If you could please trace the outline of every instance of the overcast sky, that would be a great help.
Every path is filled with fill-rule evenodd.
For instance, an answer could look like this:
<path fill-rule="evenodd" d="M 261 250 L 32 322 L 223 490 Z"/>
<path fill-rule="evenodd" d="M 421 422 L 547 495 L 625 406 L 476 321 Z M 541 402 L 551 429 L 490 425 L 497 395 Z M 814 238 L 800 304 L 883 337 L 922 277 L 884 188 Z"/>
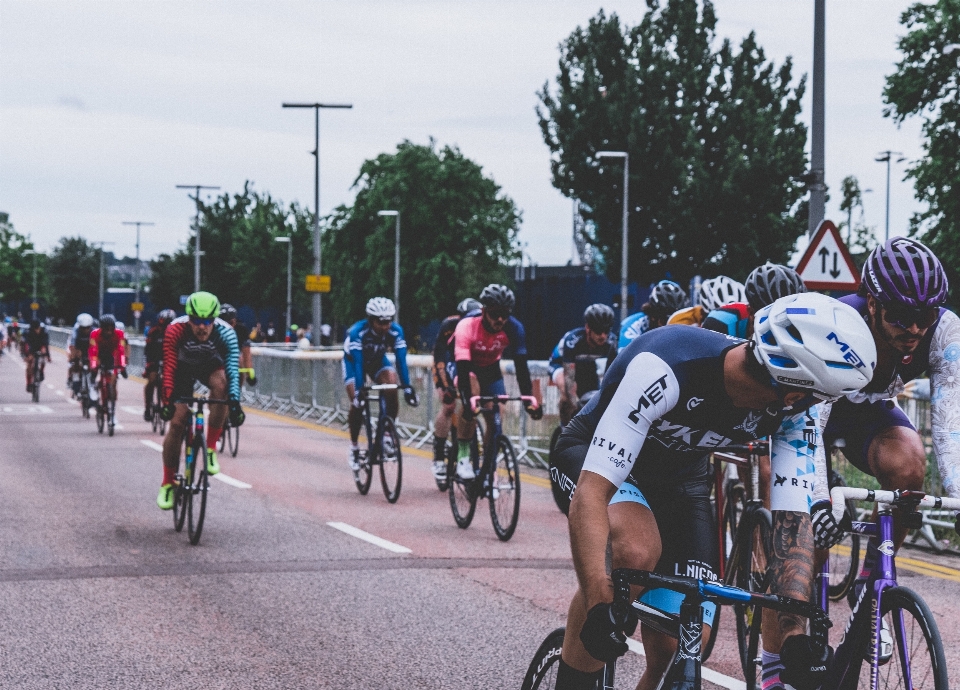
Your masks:
<path fill-rule="evenodd" d="M 111 248 L 120 255 L 134 253 L 134 231 L 120 223 L 137 219 L 157 223 L 144 231 L 141 252 L 145 258 L 172 251 L 187 238 L 194 205 L 176 184 L 206 184 L 237 192 L 246 179 L 284 201 L 313 206 L 313 113 L 280 109 L 283 101 L 353 103 L 354 109 L 321 113 L 321 212 L 352 200 L 350 187 L 363 160 L 393 149 L 402 139 L 456 145 L 494 178 L 523 211 L 522 240 L 538 264 L 565 263 L 571 256 L 571 204 L 550 185 L 548 151 L 541 138 L 534 111 L 537 89 L 557 75 L 558 43 L 597 12 L 600 4 L 575 0 L 368 2 L 361 1 L 108 1 L 0 0 L 0 209 L 44 251 L 66 234 L 117 243 Z M 833 196 L 827 215 L 838 220 L 839 182 L 851 173 L 874 192 L 866 195 L 866 221 L 884 232 L 885 167 L 873 158 L 888 147 L 916 159 L 920 154 L 919 124 L 910 122 L 900 130 L 882 116 L 882 87 L 897 58 L 896 41 L 907 0 L 830 0 L 827 4 L 827 180 Z M 793 55 L 796 74 L 812 72 L 813 0 L 716 0 L 719 36 L 738 41 L 752 29 L 769 57 L 779 62 Z M 917 204 L 899 166 L 892 177 L 891 233 L 902 235 Z M 602 3 L 632 26 L 643 16 L 645 1 Z M 809 88 L 803 116 L 809 125 Z"/>

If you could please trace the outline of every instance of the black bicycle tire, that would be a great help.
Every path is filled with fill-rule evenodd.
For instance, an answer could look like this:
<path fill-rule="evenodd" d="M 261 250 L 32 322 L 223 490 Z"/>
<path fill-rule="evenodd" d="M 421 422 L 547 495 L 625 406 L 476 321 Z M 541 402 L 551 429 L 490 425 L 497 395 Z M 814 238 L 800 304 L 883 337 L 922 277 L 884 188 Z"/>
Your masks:
<path fill-rule="evenodd" d="M 228 446 L 230 450 L 231 457 L 236 457 L 239 449 L 239 431 L 240 427 L 231 425 L 229 428 L 230 430 L 228 434 Z"/>
<path fill-rule="evenodd" d="M 497 450 L 490 470 L 491 494 L 488 501 L 492 524 L 499 540 L 505 542 L 510 540 L 514 533 L 518 524 L 521 496 L 521 482 L 519 468 L 515 452 L 509 439 L 505 436 L 499 436 L 497 443 Z M 499 488 L 497 480 L 498 471 L 505 471 L 512 486 L 511 492 L 514 497 L 511 508 L 507 503 L 509 517 L 506 525 L 501 523 L 498 514 L 499 501 L 503 494 L 503 490 Z M 497 487 L 499 495 L 495 498 L 492 491 Z M 504 467 L 501 467 L 500 458 L 504 459 Z"/>
<path fill-rule="evenodd" d="M 763 563 L 769 563 L 771 546 L 772 522 L 769 511 L 761 508 L 744 512 L 738 525 L 737 540 L 729 564 L 730 568 L 728 580 L 736 586 L 749 591 L 762 592 L 768 588 L 768 569 L 764 565 L 758 573 L 753 573 L 754 547 L 757 542 L 764 546 Z M 756 662 L 759 645 L 760 619 L 760 609 L 747 605 L 734 605 L 738 650 L 747 690 L 755 690 L 758 686 L 758 666 Z M 755 541 L 754 534 L 759 534 L 759 539 Z"/>
<path fill-rule="evenodd" d="M 378 423 L 377 440 L 377 446 L 379 450 L 379 471 L 383 492 L 388 502 L 392 504 L 396 503 L 400 495 L 402 484 L 402 453 L 400 445 L 400 439 L 393 420 L 389 415 L 384 415 Z M 393 464 L 391 460 L 385 460 L 383 451 L 384 445 L 384 437 L 388 434 L 392 436 L 396 457 L 396 485 L 392 489 L 387 478 L 387 464 Z"/>
<path fill-rule="evenodd" d="M 468 529 L 476 512 L 477 494 L 474 486 L 477 480 L 463 480 L 457 476 L 457 464 L 458 460 L 457 443 L 451 447 L 447 465 L 448 485 L 448 496 L 451 509 L 455 522 L 460 529 Z M 466 504 L 467 509 L 463 512 L 457 504 L 462 501 Z M 456 440 L 456 430 L 451 430 L 452 439 Z"/>
<path fill-rule="evenodd" d="M 729 538 L 730 549 L 726 556 L 729 557 L 736 542 L 737 527 L 744 510 L 745 488 L 739 480 L 727 480 L 724 487 L 725 491 L 724 530 L 724 535 Z M 726 542 L 720 548 L 727 548 Z"/>
<path fill-rule="evenodd" d="M 218 441 L 217 453 L 223 453 L 225 448 L 226 448 L 227 438 L 229 434 L 230 426 L 229 421 L 226 422 L 222 430 L 220 438 Z"/>
<path fill-rule="evenodd" d="M 360 469 L 353 471 L 354 480 L 358 490 L 361 495 L 367 495 L 372 484 L 372 466 L 369 460 L 370 454 L 372 451 L 372 446 L 368 446 L 367 456 L 364 458 L 360 458 Z"/>
<path fill-rule="evenodd" d="M 565 503 L 569 503 L 569 498 L 552 480 L 555 473 L 554 469 L 555 465 L 555 448 L 563 428 L 559 425 L 552 433 L 549 446 L 548 461 L 549 472 L 551 479 L 551 490 L 555 503 L 560 511 L 564 512 L 562 506 Z"/>
<path fill-rule="evenodd" d="M 186 478 L 188 473 L 187 462 L 187 455 L 189 452 L 189 439 L 186 433 L 183 440 L 184 450 L 184 471 L 175 487 L 174 506 L 174 523 L 175 531 L 181 532 L 185 523 L 187 508 L 187 504 L 191 496 L 189 483 Z"/>
<path fill-rule="evenodd" d="M 96 422 L 98 433 L 102 434 L 104 430 L 105 424 L 105 412 L 102 405 L 98 403 L 96 413 Z"/>
<path fill-rule="evenodd" d="M 841 580 L 828 584 L 828 598 L 832 601 L 840 601 L 845 598 L 852 587 L 859 573 L 859 557 L 861 541 L 860 535 L 853 533 L 848 533 L 839 545 L 847 546 L 851 551 L 848 565 Z M 829 488 L 831 489 L 835 486 L 846 486 L 842 476 L 832 469 L 829 476 Z M 846 511 L 853 520 L 857 514 L 857 505 L 855 501 L 846 501 Z M 835 552 L 833 547 L 828 556 L 831 560 L 829 572 L 833 581 L 835 570 L 839 573 L 839 569 L 834 569 L 834 561 L 832 557 Z"/>
<path fill-rule="evenodd" d="M 108 436 L 111 437 L 114 435 L 115 425 L 115 403 L 112 401 L 108 401 L 107 406 L 107 422 Z"/>
<path fill-rule="evenodd" d="M 449 480 L 449 472 L 446 471 L 443 479 L 434 476 L 435 482 L 437 487 L 440 492 L 445 492 L 448 490 Z M 447 459 L 450 453 L 450 440 L 447 436 L 444 440 L 443 461 L 445 470 L 447 470 Z M 451 428 L 455 428 L 456 425 L 451 425 Z"/>
<path fill-rule="evenodd" d="M 190 488 L 192 497 L 188 505 L 188 534 L 191 545 L 197 545 L 200 540 L 204 524 L 207 495 L 209 487 L 209 478 L 206 468 L 206 454 L 202 437 L 196 436 L 193 445 L 195 467 L 194 480 Z M 194 515 L 194 506 L 198 504 L 196 518 Z"/>
<path fill-rule="evenodd" d="M 565 628 L 558 628 L 551 632 L 544 640 L 538 648 L 525 674 L 520 690 L 553 690 L 556 683 L 556 675 L 555 671 L 559 664 L 565 633 Z"/>
<path fill-rule="evenodd" d="M 32 403 L 39 403 L 39 399 L 40 385 L 41 385 L 38 381 L 35 374 L 32 392 Z"/>

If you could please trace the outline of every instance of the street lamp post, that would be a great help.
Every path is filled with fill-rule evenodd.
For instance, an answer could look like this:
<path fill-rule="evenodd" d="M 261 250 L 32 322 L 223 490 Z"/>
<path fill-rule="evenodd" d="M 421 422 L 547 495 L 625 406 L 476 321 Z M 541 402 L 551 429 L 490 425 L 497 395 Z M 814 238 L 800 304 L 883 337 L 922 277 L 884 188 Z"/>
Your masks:
<path fill-rule="evenodd" d="M 315 158 L 315 193 L 313 241 L 314 249 L 314 273 L 320 276 L 322 265 L 322 255 L 320 229 L 319 184 L 319 112 L 321 108 L 338 109 L 352 109 L 352 104 L 293 103 L 283 103 L 282 108 L 313 108 L 315 112 L 315 148 L 311 153 Z M 315 292 L 313 296 L 313 325 L 312 333 L 313 345 L 319 346 L 322 323 L 322 308 L 321 293 Z"/>
<path fill-rule="evenodd" d="M 399 296 L 400 274 L 400 212 L 396 210 L 382 210 L 378 212 L 378 216 L 385 217 L 395 216 L 395 248 L 394 257 L 395 261 L 394 280 L 394 300 L 396 311 L 396 320 L 399 324 Z"/>
<path fill-rule="evenodd" d="M 194 184 L 192 185 L 175 185 L 179 189 L 195 189 L 195 196 L 190 198 L 194 199 L 196 203 L 195 232 L 195 241 L 194 282 L 194 292 L 200 291 L 200 258 L 202 254 L 200 247 L 200 227 L 199 223 L 200 203 L 200 189 L 219 190 L 219 186 L 209 186 Z"/>
<path fill-rule="evenodd" d="M 892 155 L 901 156 L 895 161 L 899 163 L 906 160 L 901 153 L 888 150 L 882 152 L 875 160 L 878 162 L 885 162 L 887 167 L 886 182 L 886 208 L 885 231 L 885 242 L 889 240 L 890 228 L 890 183 L 891 163 Z"/>
<path fill-rule="evenodd" d="M 289 334 L 291 325 L 292 291 L 292 238 L 288 236 L 286 237 L 278 237 L 274 238 L 276 242 L 285 243 L 288 245 L 287 278 L 286 307 L 286 330 Z M 296 335 L 291 334 L 291 340 Z"/>
<path fill-rule="evenodd" d="M 623 158 L 624 162 L 623 181 L 622 239 L 621 284 L 621 294 L 620 317 L 622 323 L 628 316 L 627 300 L 628 251 L 629 186 L 629 153 L 624 151 L 600 151 L 596 153 L 596 158 Z"/>
<path fill-rule="evenodd" d="M 140 228 L 142 225 L 149 226 L 154 226 L 153 222 L 133 221 L 123 221 L 123 225 L 136 225 L 136 254 L 135 277 L 135 302 L 140 303 L 140 293 L 141 289 L 140 272 Z M 135 331 L 139 334 L 140 312 L 135 310 L 134 314 L 135 326 Z"/>
<path fill-rule="evenodd" d="M 33 255 L 33 268 L 32 283 L 33 287 L 32 292 L 32 304 L 37 304 L 37 254 L 39 253 L 32 249 L 24 250 L 24 255 Z M 32 319 L 37 319 L 37 310 L 32 308 Z"/>
<path fill-rule="evenodd" d="M 105 271 L 105 269 L 103 246 L 107 244 L 115 244 L 115 242 L 101 242 L 91 243 L 99 246 L 100 255 L 99 284 L 98 313 L 98 318 L 103 316 L 104 310 Z"/>

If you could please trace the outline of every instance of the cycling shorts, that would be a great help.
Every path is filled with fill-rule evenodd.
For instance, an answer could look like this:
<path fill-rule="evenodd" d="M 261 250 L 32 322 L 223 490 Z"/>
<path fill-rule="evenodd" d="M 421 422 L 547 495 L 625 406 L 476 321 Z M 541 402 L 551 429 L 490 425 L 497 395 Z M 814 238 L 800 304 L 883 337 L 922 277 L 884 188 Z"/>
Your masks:
<path fill-rule="evenodd" d="M 202 384 L 209 387 L 210 376 L 214 373 L 225 369 L 225 364 L 218 352 L 210 350 L 205 358 L 194 357 L 187 361 L 182 360 L 178 361 L 174 379 L 172 400 L 187 397 L 192 397 L 194 392 L 194 382 L 198 381 Z"/>
<path fill-rule="evenodd" d="M 152 373 L 158 373 L 160 366 L 160 362 L 156 361 L 148 361 L 145 365 L 143 375 L 146 376 Z"/>
<path fill-rule="evenodd" d="M 476 377 L 478 381 L 481 396 L 485 396 L 506 395 L 505 385 L 499 362 L 494 364 L 482 367 L 475 367 L 473 373 Z M 458 386 L 457 378 L 454 378 L 454 385 Z"/>
<path fill-rule="evenodd" d="M 824 448 L 829 449 L 841 438 L 844 443 L 842 450 L 844 455 L 855 467 L 872 476 L 874 472 L 869 468 L 868 455 L 869 447 L 875 437 L 883 430 L 894 427 L 903 427 L 916 431 L 915 427 L 893 400 L 882 400 L 874 402 L 853 403 L 844 397 L 834 403 L 824 433 Z"/>
<path fill-rule="evenodd" d="M 679 574 L 706 580 L 717 580 L 718 548 L 714 513 L 710 499 L 712 479 L 706 459 L 696 472 L 668 484 L 656 484 L 638 481 L 632 473 L 619 488 L 610 503 L 635 502 L 650 509 L 656 520 L 660 535 L 662 551 L 655 572 L 671 575 Z M 564 513 L 569 510 L 569 504 L 590 446 L 570 435 L 562 434 L 553 453 L 554 461 L 550 471 L 555 495 Z M 683 596 L 668 590 L 653 589 L 645 593 L 641 599 L 652 606 L 669 613 L 678 614 Z M 715 604 L 705 603 L 704 608 L 704 623 L 712 624 L 716 609 Z"/>

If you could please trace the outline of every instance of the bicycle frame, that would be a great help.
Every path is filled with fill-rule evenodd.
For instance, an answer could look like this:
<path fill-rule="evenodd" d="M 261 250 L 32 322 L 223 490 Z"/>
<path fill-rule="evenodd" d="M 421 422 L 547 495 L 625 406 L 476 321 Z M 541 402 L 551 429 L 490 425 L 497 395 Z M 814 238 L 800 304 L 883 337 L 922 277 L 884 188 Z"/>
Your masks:
<path fill-rule="evenodd" d="M 489 439 L 483 439 L 481 465 L 476 478 L 482 481 L 482 487 L 490 484 L 492 477 L 492 466 L 495 459 L 497 446 L 499 439 L 502 435 L 502 418 L 499 406 L 504 402 L 515 401 L 531 402 L 536 405 L 538 400 L 533 396 L 521 396 L 515 397 L 499 396 L 472 396 L 469 401 L 474 414 L 483 414 L 487 420 Z M 480 404 L 492 403 L 492 408 L 481 408 Z"/>
<path fill-rule="evenodd" d="M 387 415 L 387 402 L 384 394 L 390 390 L 399 390 L 399 384 L 372 384 L 374 385 L 362 387 L 360 393 L 361 407 L 367 439 L 368 450 L 367 457 L 368 464 L 373 465 L 380 462 L 380 449 L 377 445 L 376 436 L 370 412 L 369 390 L 378 392 L 378 428 L 380 418 Z"/>
<path fill-rule="evenodd" d="M 724 490 L 725 474 L 722 462 L 726 462 L 739 467 L 747 468 L 750 472 L 749 486 L 746 487 L 745 514 L 747 510 L 763 509 L 762 499 L 759 495 L 759 457 L 769 453 L 769 444 L 766 440 L 739 446 L 728 446 L 726 450 L 748 453 L 748 459 L 726 452 L 713 452 L 715 495 L 716 527 L 718 540 L 719 558 L 718 576 L 721 581 L 725 581 L 726 576 L 727 556 L 724 525 L 726 498 Z M 735 548 L 735 542 L 730 548 Z"/>

